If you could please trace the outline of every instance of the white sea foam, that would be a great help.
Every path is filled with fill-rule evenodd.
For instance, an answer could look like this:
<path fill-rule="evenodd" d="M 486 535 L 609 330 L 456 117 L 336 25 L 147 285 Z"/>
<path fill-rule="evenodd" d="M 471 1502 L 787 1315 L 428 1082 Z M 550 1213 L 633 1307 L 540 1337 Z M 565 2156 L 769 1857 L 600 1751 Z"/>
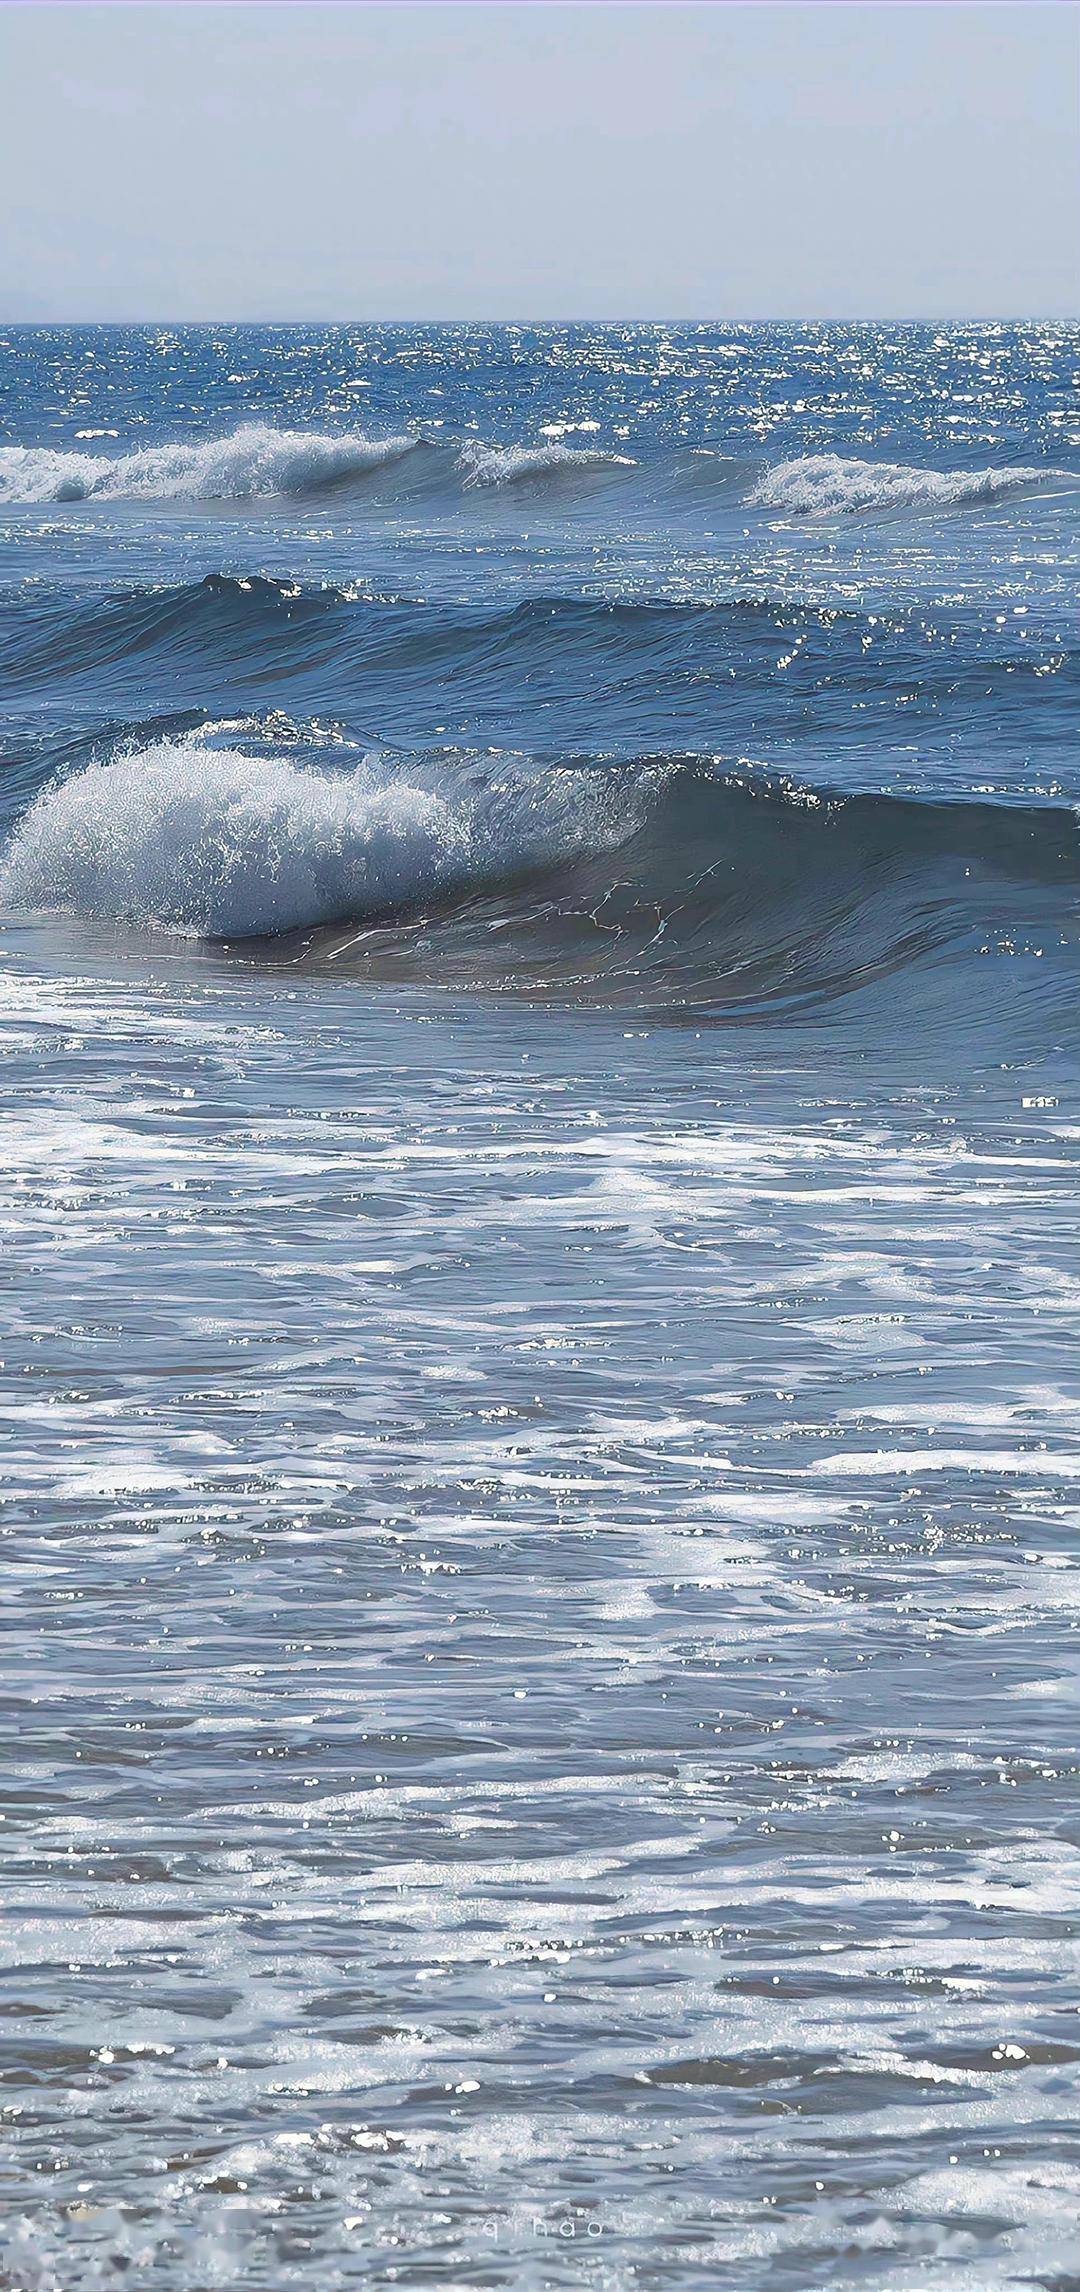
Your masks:
<path fill-rule="evenodd" d="M 248 424 L 219 440 L 152 446 L 118 456 L 15 446 L 0 447 L 0 502 L 80 501 L 93 498 L 188 499 L 243 499 L 301 492 L 362 475 L 407 457 L 420 441 L 404 435 L 375 441 L 354 432 L 335 436 Z"/>
<path fill-rule="evenodd" d="M 1000 500 L 1063 474 L 1026 467 L 941 471 L 854 459 L 829 454 L 803 457 L 782 464 L 764 474 L 749 497 L 752 506 L 776 509 L 798 515 L 848 513 L 910 507 L 960 508 Z"/>
<path fill-rule="evenodd" d="M 510 771 L 479 787 L 467 783 L 442 795 L 402 780 L 375 757 L 334 773 L 300 766 L 279 756 L 212 749 L 193 736 L 127 752 L 45 790 L 22 818 L 0 866 L 0 896 L 9 907 L 62 912 L 164 928 L 197 938 L 265 935 L 347 918 L 364 919 L 474 883 L 493 881 L 628 832 L 627 807 L 612 825 L 603 791 L 561 772 L 537 779 Z"/>
<path fill-rule="evenodd" d="M 268 932 L 383 908 L 436 887 L 454 861 L 455 823 L 445 804 L 417 787 L 377 780 L 365 767 L 350 775 L 305 770 L 278 757 L 209 750 L 195 742 L 165 742 L 91 768 L 44 792 L 23 819 L 3 863 L 0 884 L 10 904 L 161 925 L 193 935 L 239 935 Z"/>

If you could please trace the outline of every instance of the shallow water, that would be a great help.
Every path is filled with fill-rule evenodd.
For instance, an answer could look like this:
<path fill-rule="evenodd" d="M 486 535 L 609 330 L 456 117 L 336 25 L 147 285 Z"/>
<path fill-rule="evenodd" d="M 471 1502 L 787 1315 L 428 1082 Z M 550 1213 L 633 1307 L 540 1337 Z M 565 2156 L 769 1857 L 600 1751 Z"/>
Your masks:
<path fill-rule="evenodd" d="M 2 937 L 6 1659 L 3 2280 L 13 2286 L 561 2286 L 797 2291 L 1070 2284 L 1077 2268 L 1077 1648 L 1078 1386 L 1074 522 L 1064 478 L 987 500 L 963 492 L 818 514 L 750 506 L 764 470 L 824 452 L 936 472 L 1076 465 L 1064 409 L 1078 344 L 1063 330 L 685 334 L 317 335 L 11 336 L 9 442 L 66 454 L 227 437 L 241 421 L 341 432 L 349 376 L 368 372 L 364 434 L 426 426 L 439 388 L 452 441 L 419 504 L 365 491 L 12 503 L 1 554 L 9 915 Z M 531 447 L 554 422 L 588 418 L 634 467 L 464 487 L 458 442 Z M 707 443 L 741 475 L 703 497 L 678 456 Z M 250 926 L 272 891 L 279 940 L 198 936 Z M 717 365 L 747 377 L 714 400 Z"/>

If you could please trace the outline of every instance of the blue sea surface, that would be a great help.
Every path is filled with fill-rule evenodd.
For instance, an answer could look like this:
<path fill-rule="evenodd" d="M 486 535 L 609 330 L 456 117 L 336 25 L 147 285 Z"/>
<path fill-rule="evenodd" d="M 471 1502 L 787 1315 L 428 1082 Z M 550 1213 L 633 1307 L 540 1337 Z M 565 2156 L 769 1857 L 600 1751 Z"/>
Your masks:
<path fill-rule="evenodd" d="M 1080 331 L 1063 325 L 10 328 L 0 336 L 0 1067 L 6 1718 L 0 2284 L 30 2292 L 453 2286 L 625 2292 L 1064 2292 L 1080 2271 L 1078 1682 L 1080 961 Z"/>

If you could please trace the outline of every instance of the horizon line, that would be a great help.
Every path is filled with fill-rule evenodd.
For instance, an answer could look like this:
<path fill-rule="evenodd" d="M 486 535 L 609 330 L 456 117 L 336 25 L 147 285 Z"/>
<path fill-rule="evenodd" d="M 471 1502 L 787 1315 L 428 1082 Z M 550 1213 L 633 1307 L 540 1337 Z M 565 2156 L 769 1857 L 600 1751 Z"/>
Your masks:
<path fill-rule="evenodd" d="M 414 314 L 406 316 L 265 315 L 244 317 L 219 313 L 198 317 L 161 314 L 106 318 L 87 314 L 69 315 L 6 316 L 0 309 L 0 326 L 30 330 L 67 327 L 132 328 L 293 327 L 511 327 L 532 328 L 590 326 L 753 328 L 780 326 L 1080 325 L 1080 305 L 1075 311 L 1057 313 L 1044 310 L 875 314 L 862 316 L 807 312 L 786 315 L 724 316 L 638 314 L 557 316 L 539 314 L 496 317 L 479 313 L 437 317 Z"/>

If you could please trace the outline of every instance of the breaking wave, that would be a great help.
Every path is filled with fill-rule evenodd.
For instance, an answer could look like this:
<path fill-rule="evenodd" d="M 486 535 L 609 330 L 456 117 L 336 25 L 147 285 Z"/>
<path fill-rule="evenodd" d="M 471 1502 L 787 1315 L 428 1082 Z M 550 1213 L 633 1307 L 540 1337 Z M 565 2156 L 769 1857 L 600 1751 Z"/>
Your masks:
<path fill-rule="evenodd" d="M 379 473 L 400 473 L 413 485 L 424 477 L 451 490 L 518 486 L 633 465 L 628 457 L 552 443 L 536 446 L 493 447 L 470 441 L 461 446 L 439 445 L 420 434 L 373 439 L 358 433 L 319 434 L 248 424 L 219 440 L 151 446 L 114 456 L 41 447 L 7 446 L 0 448 L 0 502 L 77 502 L 95 499 L 240 500 L 296 495 L 369 479 Z"/>
<path fill-rule="evenodd" d="M 624 767 L 592 762 L 544 767 L 522 757 L 454 750 L 396 759 L 380 753 L 304 761 L 276 752 L 207 746 L 208 734 L 154 739 L 45 788 L 22 816 L 0 865 L 0 893 L 13 909 L 48 910 L 217 941 L 305 937 L 298 960 L 344 962 L 423 984 L 589 1001 L 611 1007 L 729 1019 L 764 1010 L 812 1008 L 917 967 L 970 1031 L 1004 988 L 970 966 L 999 951 L 1017 959 L 1030 943 L 1033 992 L 1075 998 L 1069 919 L 1080 878 L 1080 824 L 1071 808 L 828 793 L 701 758 L 645 756 Z M 894 998 L 882 1023 L 897 1024 Z"/>
<path fill-rule="evenodd" d="M 0 892 L 10 907 L 66 912 L 208 938 L 268 936 L 340 920 L 378 917 L 547 865 L 612 833 L 596 790 L 555 770 L 536 783 L 509 770 L 480 780 L 466 767 L 441 790 L 411 783 L 373 755 L 337 771 L 302 766 L 280 756 L 209 747 L 196 736 L 162 740 L 92 766 L 44 790 L 21 819 L 0 868 Z"/>
<path fill-rule="evenodd" d="M 942 471 L 816 454 L 789 461 L 769 470 L 759 479 L 749 498 L 751 506 L 780 510 L 797 515 L 852 513 L 923 507 L 953 509 L 990 503 L 1042 486 L 1049 479 L 1063 480 L 1066 474 L 1024 467 Z"/>
<path fill-rule="evenodd" d="M 589 471 L 624 470 L 636 467 L 634 459 L 598 448 L 569 446 L 553 443 L 538 447 L 493 447 L 469 442 L 460 449 L 457 461 L 467 487 L 493 487 L 524 484 L 549 478 L 570 477 Z"/>
<path fill-rule="evenodd" d="M 83 502 L 97 499 L 180 500 L 269 500 L 353 485 L 459 503 L 476 493 L 549 489 L 560 497 L 581 487 L 590 495 L 599 483 L 624 485 L 645 503 L 678 507 L 724 495 L 753 508 L 793 515 L 876 513 L 895 509 L 969 509 L 1047 486 L 1076 484 L 1067 471 L 1026 467 L 942 471 L 817 453 L 767 468 L 700 451 L 677 450 L 645 462 L 595 443 L 574 446 L 558 440 L 507 445 L 413 434 L 377 439 L 358 433 L 310 433 L 248 423 L 222 439 L 149 446 L 116 455 L 16 445 L 0 446 L 0 503 Z"/>
<path fill-rule="evenodd" d="M 305 492 L 359 478 L 401 462 L 423 443 L 411 436 L 372 440 L 358 434 L 320 435 L 249 424 L 220 440 L 148 447 L 115 457 L 78 452 L 16 446 L 0 447 L 0 499 L 12 502 L 76 502 L 99 497 L 153 499 L 243 499 Z"/>

